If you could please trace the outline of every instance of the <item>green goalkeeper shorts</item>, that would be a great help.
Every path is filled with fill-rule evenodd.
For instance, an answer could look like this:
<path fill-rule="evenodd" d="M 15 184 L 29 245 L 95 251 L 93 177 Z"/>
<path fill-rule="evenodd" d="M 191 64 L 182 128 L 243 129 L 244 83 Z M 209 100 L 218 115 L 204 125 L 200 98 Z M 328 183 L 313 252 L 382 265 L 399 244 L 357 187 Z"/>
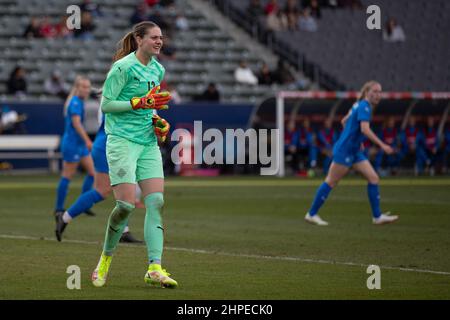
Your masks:
<path fill-rule="evenodd" d="M 164 176 L 161 153 L 158 145 L 153 145 L 147 146 L 135 143 L 121 137 L 112 135 L 108 135 L 107 140 L 106 151 L 109 170 L 109 175 L 112 186 L 123 183 L 135 183 L 146 179 L 155 178 L 164 178 Z"/>

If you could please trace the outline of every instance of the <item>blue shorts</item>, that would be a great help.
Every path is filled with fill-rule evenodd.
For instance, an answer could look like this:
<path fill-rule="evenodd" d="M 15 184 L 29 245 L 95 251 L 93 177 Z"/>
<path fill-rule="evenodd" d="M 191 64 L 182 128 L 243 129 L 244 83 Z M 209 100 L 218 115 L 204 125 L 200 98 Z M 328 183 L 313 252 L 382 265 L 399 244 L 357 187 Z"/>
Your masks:
<path fill-rule="evenodd" d="M 79 145 L 73 144 L 63 143 L 61 147 L 62 154 L 63 158 L 64 161 L 69 162 L 80 162 L 81 158 L 85 157 L 89 155 L 89 151 L 85 145 Z"/>
<path fill-rule="evenodd" d="M 353 164 L 367 160 L 369 159 L 367 157 L 362 150 L 357 152 L 352 154 L 338 153 L 334 153 L 333 156 L 333 162 L 343 165 L 347 167 L 351 167 Z"/>
<path fill-rule="evenodd" d="M 106 151 L 102 149 L 98 148 L 94 146 L 91 152 L 94 164 L 95 171 L 100 173 L 104 173 L 108 174 L 109 172 L 109 168 L 106 156 Z"/>

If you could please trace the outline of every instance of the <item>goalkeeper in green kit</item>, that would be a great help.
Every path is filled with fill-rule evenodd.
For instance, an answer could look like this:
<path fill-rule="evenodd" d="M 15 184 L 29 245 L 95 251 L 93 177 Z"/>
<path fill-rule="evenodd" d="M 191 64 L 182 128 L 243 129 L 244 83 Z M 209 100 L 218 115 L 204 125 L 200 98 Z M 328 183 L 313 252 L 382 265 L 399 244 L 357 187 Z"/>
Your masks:
<path fill-rule="evenodd" d="M 163 43 L 162 31 L 154 22 L 145 21 L 138 24 L 120 41 L 118 49 L 114 57 L 114 61 L 103 86 L 101 107 L 105 115 L 105 130 L 107 134 L 106 150 L 110 178 L 116 204 L 109 217 L 102 254 L 97 266 L 92 275 L 92 283 L 99 288 L 105 284 L 113 255 L 122 233 L 134 209 L 135 195 L 135 183 L 139 183 L 144 199 L 146 210 L 144 232 L 149 262 L 148 270 L 143 278 L 146 283 L 171 288 L 177 287 L 177 283 L 161 266 L 163 247 L 163 232 L 162 213 L 164 202 L 164 177 L 161 153 L 158 144 L 158 137 L 163 142 L 169 130 L 169 123 L 155 114 L 157 110 L 167 109 L 170 96 L 168 92 L 159 93 L 159 85 L 164 77 L 165 69 L 155 58 L 159 53 Z"/>

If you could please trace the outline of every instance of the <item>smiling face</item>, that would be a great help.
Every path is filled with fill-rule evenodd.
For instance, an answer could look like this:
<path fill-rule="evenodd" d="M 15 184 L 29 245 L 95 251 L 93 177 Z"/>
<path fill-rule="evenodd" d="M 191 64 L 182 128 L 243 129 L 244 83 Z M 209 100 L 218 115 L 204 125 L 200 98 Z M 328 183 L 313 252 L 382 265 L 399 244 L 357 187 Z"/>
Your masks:
<path fill-rule="evenodd" d="M 161 30 L 159 27 L 152 27 L 147 29 L 145 35 L 142 37 L 137 36 L 136 39 L 140 51 L 141 49 L 143 53 L 148 56 L 154 56 L 159 54 L 163 44 L 163 38 Z"/>

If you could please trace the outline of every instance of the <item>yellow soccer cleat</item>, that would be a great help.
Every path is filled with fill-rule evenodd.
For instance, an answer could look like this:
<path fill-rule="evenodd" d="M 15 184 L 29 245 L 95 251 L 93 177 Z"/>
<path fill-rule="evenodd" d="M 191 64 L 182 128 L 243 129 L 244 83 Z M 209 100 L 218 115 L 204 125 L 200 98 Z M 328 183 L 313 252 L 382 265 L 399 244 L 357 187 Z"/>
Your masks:
<path fill-rule="evenodd" d="M 112 260 L 112 256 L 107 256 L 102 253 L 100 260 L 96 268 L 92 274 L 91 280 L 92 280 L 93 285 L 97 287 L 101 287 L 105 285 L 110 265 Z"/>
<path fill-rule="evenodd" d="M 170 276 L 170 273 L 166 272 L 166 270 L 162 269 L 160 264 L 150 264 L 147 272 L 145 275 L 144 280 L 147 284 L 154 285 L 159 285 L 164 288 L 174 288 L 178 286 L 178 282 L 168 276 Z"/>

